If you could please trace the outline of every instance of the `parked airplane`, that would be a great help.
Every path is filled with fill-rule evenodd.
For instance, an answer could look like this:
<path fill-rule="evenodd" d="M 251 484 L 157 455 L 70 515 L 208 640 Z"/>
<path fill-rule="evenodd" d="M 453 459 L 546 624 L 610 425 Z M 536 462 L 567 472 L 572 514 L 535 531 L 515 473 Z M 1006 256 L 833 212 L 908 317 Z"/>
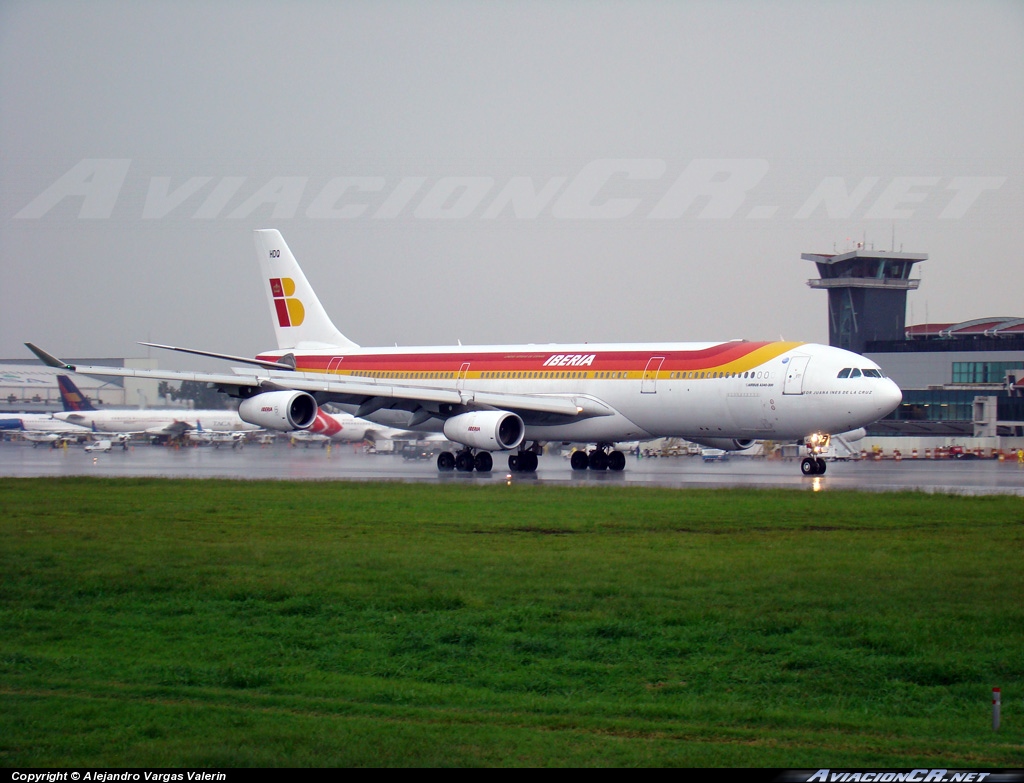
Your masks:
<path fill-rule="evenodd" d="M 899 388 L 869 359 L 835 347 L 795 342 L 731 342 L 362 348 L 343 335 L 331 321 L 278 230 L 257 230 L 254 237 L 279 347 L 251 359 L 207 351 L 142 343 L 259 367 L 251 373 L 217 374 L 69 365 L 33 345 L 26 344 L 45 364 L 91 375 L 206 381 L 241 399 L 238 415 L 257 426 L 280 430 L 308 429 L 315 422 L 319 405 L 329 402 L 360 417 L 405 429 L 438 432 L 464 447 L 455 454 L 446 450 L 436 458 L 439 470 L 490 471 L 493 451 L 511 452 L 507 462 L 511 471 L 535 471 L 543 442 L 585 442 L 597 445 L 590 453 L 576 452 L 570 462 L 574 470 L 623 470 L 626 460 L 614 443 L 676 436 L 708 447 L 739 451 L 757 439 L 804 440 L 815 455 L 828 445 L 829 433 L 849 431 L 875 421 L 895 409 L 902 397 Z M 810 456 L 800 463 L 804 475 L 825 473 L 826 462 L 819 456 Z"/>
<path fill-rule="evenodd" d="M 229 445 L 233 448 L 241 448 L 244 443 L 248 431 L 216 431 L 206 430 L 202 424 L 202 420 L 197 420 L 196 429 L 187 431 L 187 437 L 191 442 L 212 444 L 216 449 L 223 445 Z"/>
<path fill-rule="evenodd" d="M 66 427 L 61 431 L 47 431 L 28 429 L 23 429 L 20 434 L 22 438 L 32 443 L 35 448 L 42 444 L 57 448 L 67 444 L 87 442 L 91 436 L 91 432 L 83 428 L 77 428 L 81 432 L 73 432 Z"/>
<path fill-rule="evenodd" d="M 326 446 L 329 442 L 348 443 L 361 443 L 365 441 L 376 442 L 410 434 L 406 431 L 371 422 L 346 413 L 332 414 L 320 408 L 317 412 L 314 422 L 306 429 L 297 429 L 289 432 L 288 436 L 293 443 L 301 443 L 308 447 L 312 445 Z"/>
<path fill-rule="evenodd" d="M 0 419 L 0 430 L 13 430 L 22 431 L 26 436 L 30 433 L 37 434 L 50 434 L 59 435 L 63 434 L 89 436 L 90 430 L 86 427 L 68 423 L 55 418 L 51 414 L 29 413 L 22 413 Z"/>
<path fill-rule="evenodd" d="M 405 431 L 359 418 L 349 413 L 332 414 L 320 408 L 312 424 L 306 430 L 299 430 L 290 434 L 307 433 L 313 435 L 318 435 L 330 441 L 352 443 L 357 443 L 369 440 L 389 439 L 401 435 Z"/>
<path fill-rule="evenodd" d="M 243 421 L 236 412 L 229 410 L 189 410 L 185 411 L 150 409 L 96 409 L 69 378 L 61 375 L 58 380 L 64 412 L 55 413 L 54 418 L 63 422 L 82 426 L 95 432 L 106 433 L 117 433 L 122 436 L 143 435 L 161 438 L 179 437 L 195 430 L 204 430 L 212 441 L 214 436 L 231 437 L 236 433 L 242 433 L 259 429 L 257 425 Z"/>
<path fill-rule="evenodd" d="M 92 432 L 88 428 L 65 422 L 54 418 L 49 414 L 19 414 L 15 416 L 0 419 L 0 430 L 18 431 L 22 438 L 31 442 L 35 445 L 46 444 L 56 447 L 66 443 L 84 442 L 90 438 Z"/>

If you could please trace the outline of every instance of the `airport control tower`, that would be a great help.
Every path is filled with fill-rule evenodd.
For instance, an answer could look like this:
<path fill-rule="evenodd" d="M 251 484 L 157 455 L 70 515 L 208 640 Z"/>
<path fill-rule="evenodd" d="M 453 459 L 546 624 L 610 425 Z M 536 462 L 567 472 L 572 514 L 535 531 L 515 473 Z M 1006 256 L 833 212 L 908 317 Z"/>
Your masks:
<path fill-rule="evenodd" d="M 807 281 L 810 288 L 828 290 L 829 345 L 864 354 L 868 342 L 874 340 L 905 340 L 907 291 L 918 289 L 920 280 L 909 278 L 914 263 L 927 260 L 927 254 L 922 254 L 868 250 L 858 245 L 858 248 L 841 254 L 823 254 L 803 253 L 801 258 L 817 263 L 820 278 Z"/>

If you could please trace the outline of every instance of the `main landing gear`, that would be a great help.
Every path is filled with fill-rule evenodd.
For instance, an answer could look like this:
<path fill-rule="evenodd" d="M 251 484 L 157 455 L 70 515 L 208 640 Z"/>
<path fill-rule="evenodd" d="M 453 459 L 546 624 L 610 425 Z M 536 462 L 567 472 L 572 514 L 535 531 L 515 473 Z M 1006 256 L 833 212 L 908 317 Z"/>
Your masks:
<path fill-rule="evenodd" d="M 616 472 L 622 471 L 625 467 L 626 461 L 625 456 L 621 451 L 615 450 L 609 451 L 611 444 L 598 444 L 596 448 L 588 453 L 584 451 L 574 451 L 570 458 L 571 468 L 575 471 L 591 470 L 598 471 L 610 470 Z"/>
<path fill-rule="evenodd" d="M 542 452 L 542 447 L 540 443 L 535 441 L 529 448 L 522 448 L 515 454 L 508 456 L 508 463 L 509 471 L 513 473 L 532 473 L 537 471 L 539 459 L 539 456 Z"/>
<path fill-rule="evenodd" d="M 523 473 L 536 472 L 538 465 L 538 456 L 535 452 L 529 451 L 521 451 L 508 457 L 508 463 L 509 471 L 515 473 Z"/>
<path fill-rule="evenodd" d="M 472 449 L 466 448 L 455 454 L 446 451 L 438 455 L 437 462 L 437 469 L 442 472 L 448 472 L 455 470 L 462 472 L 470 472 L 474 470 L 484 473 L 491 472 L 493 465 L 492 455 L 486 451 L 480 451 L 474 454 Z"/>
<path fill-rule="evenodd" d="M 493 468 L 493 459 L 491 453 L 486 451 L 475 451 L 467 447 L 456 453 L 444 452 L 438 455 L 437 462 L 438 471 L 445 472 L 457 471 L 462 472 L 470 472 L 475 471 L 483 473 L 491 472 Z M 509 471 L 515 473 L 527 473 L 536 472 L 538 465 L 538 455 L 540 448 L 538 444 L 534 444 L 531 448 L 518 451 L 508 457 L 508 463 Z"/>

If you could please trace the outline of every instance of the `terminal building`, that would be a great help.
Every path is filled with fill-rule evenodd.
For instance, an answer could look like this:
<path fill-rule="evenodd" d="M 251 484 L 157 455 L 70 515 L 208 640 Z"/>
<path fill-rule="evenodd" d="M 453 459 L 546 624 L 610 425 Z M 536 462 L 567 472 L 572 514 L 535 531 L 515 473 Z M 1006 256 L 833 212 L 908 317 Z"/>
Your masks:
<path fill-rule="evenodd" d="M 906 325 L 907 292 L 919 288 L 920 280 L 911 276 L 914 265 L 927 260 L 927 254 L 868 250 L 861 246 L 841 254 L 802 253 L 802 258 L 816 263 L 820 277 L 808 281 L 809 287 L 828 291 L 829 344 L 859 353 L 873 359 L 903 389 L 903 402 L 897 410 L 868 429 L 868 436 L 897 436 L 935 439 L 1024 437 L 1024 317 L 983 317 L 956 323 Z M 990 444 L 994 448 L 1015 448 L 1016 443 Z"/>

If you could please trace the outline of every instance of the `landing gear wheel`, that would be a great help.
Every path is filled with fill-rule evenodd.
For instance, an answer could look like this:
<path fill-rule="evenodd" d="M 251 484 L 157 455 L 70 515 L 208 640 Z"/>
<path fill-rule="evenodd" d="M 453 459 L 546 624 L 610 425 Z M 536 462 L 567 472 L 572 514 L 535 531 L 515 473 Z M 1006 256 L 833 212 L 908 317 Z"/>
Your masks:
<path fill-rule="evenodd" d="M 802 474 L 806 476 L 818 474 L 818 469 L 817 460 L 813 458 L 807 457 L 802 460 L 801 467 Z"/>
<path fill-rule="evenodd" d="M 535 472 L 538 465 L 538 458 L 536 454 L 526 451 L 521 451 L 516 454 L 509 456 L 508 460 L 509 470 L 512 472 L 522 473 Z"/>
<path fill-rule="evenodd" d="M 538 457 L 535 453 L 529 452 L 520 452 L 518 461 L 520 472 L 536 472 L 538 465 Z"/>
<path fill-rule="evenodd" d="M 582 451 L 573 451 L 570 458 L 570 464 L 573 471 L 583 471 L 587 469 L 589 464 L 589 460 L 586 453 Z"/>
<path fill-rule="evenodd" d="M 618 472 L 624 470 L 626 462 L 625 455 L 620 451 L 616 450 L 608 454 L 608 461 L 607 466 L 610 471 Z"/>
<path fill-rule="evenodd" d="M 826 471 L 827 467 L 825 460 L 820 457 L 816 459 L 817 467 L 817 475 L 824 475 Z"/>
<path fill-rule="evenodd" d="M 491 454 L 485 451 L 477 453 L 474 460 L 475 469 L 479 472 L 484 473 L 491 472 L 493 465 L 493 460 Z"/>
<path fill-rule="evenodd" d="M 455 458 L 455 468 L 461 472 L 471 472 L 474 468 L 474 459 L 472 453 L 468 451 L 462 451 L 457 454 Z"/>
<path fill-rule="evenodd" d="M 591 452 L 588 459 L 590 469 L 596 471 L 602 471 L 608 469 L 608 455 L 603 451 L 598 449 Z"/>
<path fill-rule="evenodd" d="M 442 472 L 451 472 L 455 467 L 455 456 L 450 452 L 445 451 L 439 454 L 436 462 L 438 470 Z"/>

